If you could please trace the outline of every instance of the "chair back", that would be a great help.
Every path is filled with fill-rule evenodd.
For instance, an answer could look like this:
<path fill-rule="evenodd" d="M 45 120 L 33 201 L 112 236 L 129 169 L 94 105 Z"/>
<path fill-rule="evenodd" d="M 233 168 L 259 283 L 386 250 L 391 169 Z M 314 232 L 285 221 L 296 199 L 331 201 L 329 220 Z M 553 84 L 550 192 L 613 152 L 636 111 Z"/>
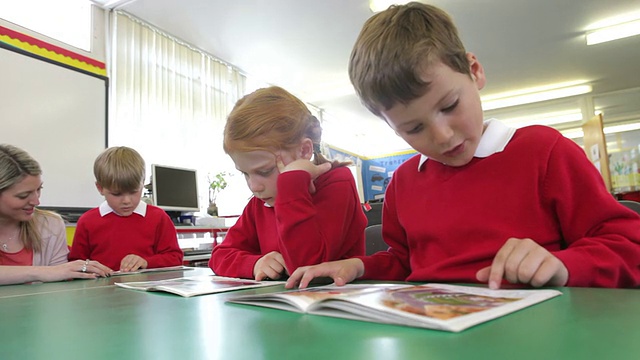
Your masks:
<path fill-rule="evenodd" d="M 630 200 L 619 200 L 619 203 L 623 205 L 632 210 L 633 210 L 639 214 L 640 214 L 640 202 L 638 202 Z"/>
<path fill-rule="evenodd" d="M 371 255 L 379 251 L 383 251 L 388 249 L 388 245 L 384 241 L 382 235 L 382 224 L 376 224 L 365 227 L 365 232 L 366 255 Z"/>

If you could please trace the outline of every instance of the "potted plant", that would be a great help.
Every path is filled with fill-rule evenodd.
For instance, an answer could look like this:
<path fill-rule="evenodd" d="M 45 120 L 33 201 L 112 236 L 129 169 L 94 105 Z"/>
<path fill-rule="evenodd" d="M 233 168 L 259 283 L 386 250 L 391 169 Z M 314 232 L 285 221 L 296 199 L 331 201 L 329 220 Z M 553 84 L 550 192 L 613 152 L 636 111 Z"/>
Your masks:
<path fill-rule="evenodd" d="M 216 202 L 217 197 L 223 189 L 224 190 L 228 185 L 228 181 L 227 183 L 226 177 L 232 174 L 225 172 L 220 172 L 212 176 L 210 175 L 208 176 L 209 188 L 209 199 L 210 203 L 208 208 L 207 213 L 212 216 L 218 216 L 218 208 Z"/>

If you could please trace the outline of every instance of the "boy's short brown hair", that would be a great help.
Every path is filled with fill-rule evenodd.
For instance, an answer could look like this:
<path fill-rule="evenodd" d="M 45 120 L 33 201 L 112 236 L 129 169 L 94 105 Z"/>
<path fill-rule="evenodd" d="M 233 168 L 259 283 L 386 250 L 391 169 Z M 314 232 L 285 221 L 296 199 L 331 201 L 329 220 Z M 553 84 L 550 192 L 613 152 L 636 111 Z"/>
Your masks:
<path fill-rule="evenodd" d="M 135 191 L 139 190 L 145 178 L 145 163 L 142 157 L 136 150 L 123 146 L 118 147 L 111 147 L 102 152 L 96 159 L 94 163 L 94 174 L 98 185 L 111 191 Z"/>
<path fill-rule="evenodd" d="M 352 52 L 349 65 L 349 75 L 352 83 L 363 104 L 375 115 L 381 116 L 380 111 L 389 109 L 398 103 L 405 104 L 423 95 L 427 91 L 426 83 L 419 78 L 430 65 L 441 62 L 456 71 L 470 76 L 469 62 L 466 56 L 466 51 L 458 34 L 457 29 L 449 15 L 439 8 L 416 2 L 412 2 L 405 5 L 395 5 L 386 10 L 375 15 L 366 21 L 357 39 Z"/>

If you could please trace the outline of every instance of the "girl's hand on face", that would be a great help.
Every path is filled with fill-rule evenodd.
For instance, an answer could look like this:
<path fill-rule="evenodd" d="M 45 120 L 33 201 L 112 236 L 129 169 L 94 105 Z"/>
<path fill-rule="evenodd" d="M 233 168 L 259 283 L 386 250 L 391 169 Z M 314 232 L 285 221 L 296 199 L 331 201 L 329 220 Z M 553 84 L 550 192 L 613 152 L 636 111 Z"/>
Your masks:
<path fill-rule="evenodd" d="M 265 279 L 273 279 L 271 280 L 279 279 L 282 275 L 284 273 L 288 274 L 283 257 L 280 253 L 276 251 L 272 251 L 259 259 L 254 266 L 254 276 L 256 281 L 261 281 Z"/>
<path fill-rule="evenodd" d="M 291 162 L 285 166 L 280 156 L 277 156 L 276 163 L 280 173 L 281 174 L 288 171 L 302 170 L 307 172 L 311 175 L 311 180 L 309 188 L 310 193 L 315 193 L 315 189 L 314 180 L 321 175 L 331 170 L 331 163 L 324 163 L 319 165 L 315 165 L 314 163 L 309 160 L 305 159 L 298 159 Z"/>
<path fill-rule="evenodd" d="M 479 270 L 476 275 L 477 279 L 481 282 L 488 282 L 490 288 L 495 289 L 499 289 L 502 279 L 506 279 L 510 284 L 527 284 L 534 287 L 549 286 L 563 286 L 567 283 L 569 274 L 567 269 L 561 261 L 542 246 L 530 239 L 509 238 L 495 256 L 492 265 Z"/>

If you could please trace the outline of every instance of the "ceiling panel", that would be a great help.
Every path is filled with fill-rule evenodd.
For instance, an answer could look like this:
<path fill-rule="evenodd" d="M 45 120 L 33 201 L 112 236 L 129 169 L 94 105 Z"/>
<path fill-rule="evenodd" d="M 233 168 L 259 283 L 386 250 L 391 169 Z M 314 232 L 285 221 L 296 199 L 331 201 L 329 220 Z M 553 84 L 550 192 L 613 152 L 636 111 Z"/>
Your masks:
<path fill-rule="evenodd" d="M 380 120 L 367 112 L 352 92 L 347 73 L 347 64 L 352 46 L 363 23 L 372 15 L 367 0 L 280 0 L 274 1 L 252 0 L 233 1 L 225 0 L 132 0 L 121 2 L 119 8 L 237 67 L 249 75 L 286 88 L 306 101 L 322 109 L 327 119 L 364 140 L 388 138 L 389 130 L 380 125 Z M 640 2 L 633 0 L 602 1 L 598 0 L 478 0 L 435 0 L 429 2 L 448 11 L 457 23 L 468 50 L 476 53 L 485 68 L 488 80 L 482 96 L 552 83 L 584 79 L 593 83 L 593 103 L 605 113 L 605 122 L 620 119 L 640 118 L 640 66 L 640 36 L 587 47 L 584 40 L 584 30 L 594 22 L 626 12 L 640 12 Z M 524 112 L 537 111 L 543 113 L 558 109 L 565 105 L 572 106 L 592 103 L 590 98 L 496 111 L 491 116 L 513 117 Z M 382 145 L 375 147 L 380 151 L 391 151 L 406 145 L 389 141 L 389 150 Z M 381 136 L 374 129 L 383 131 Z"/>

